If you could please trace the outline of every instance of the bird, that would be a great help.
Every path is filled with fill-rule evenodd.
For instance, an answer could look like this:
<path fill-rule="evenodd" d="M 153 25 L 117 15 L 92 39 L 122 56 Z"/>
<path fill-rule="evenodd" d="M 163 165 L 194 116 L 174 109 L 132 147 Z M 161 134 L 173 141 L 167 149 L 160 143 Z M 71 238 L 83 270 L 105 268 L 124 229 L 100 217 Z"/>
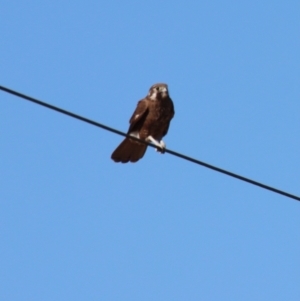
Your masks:
<path fill-rule="evenodd" d="M 173 103 L 169 95 L 168 85 L 164 83 L 156 83 L 150 87 L 148 94 L 142 100 L 138 101 L 137 106 L 129 121 L 130 125 L 127 133 L 130 136 L 138 138 L 144 141 L 150 142 L 156 146 L 156 150 L 161 153 L 165 153 L 166 145 L 162 139 L 168 132 L 171 119 L 174 117 L 175 112 Z M 126 137 L 114 151 L 111 156 L 111 159 L 116 162 L 126 163 L 130 162 L 134 163 L 141 159 L 144 155 L 148 145 Z"/>

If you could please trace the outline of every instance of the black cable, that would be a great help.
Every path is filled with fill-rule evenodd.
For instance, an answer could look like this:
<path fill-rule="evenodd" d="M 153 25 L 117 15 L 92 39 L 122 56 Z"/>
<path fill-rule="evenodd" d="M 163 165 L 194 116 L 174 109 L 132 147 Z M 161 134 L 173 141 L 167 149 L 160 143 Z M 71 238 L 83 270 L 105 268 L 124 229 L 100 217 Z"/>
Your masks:
<path fill-rule="evenodd" d="M 2 86 L 0 86 L 0 90 L 1 90 L 32 102 L 64 114 L 77 119 L 93 125 L 114 133 L 125 137 L 129 137 L 132 139 L 143 143 L 155 148 L 157 147 L 147 142 L 131 136 L 127 134 L 117 130 L 94 121 L 73 113 L 41 101 L 31 97 L 12 90 Z M 165 152 L 183 159 L 205 167 L 238 179 L 251 184 L 271 191 L 299 201 L 300 201 L 300 197 L 291 194 L 283 191 L 261 183 L 239 175 L 225 170 L 206 163 L 184 155 L 171 150 L 166 149 Z"/>

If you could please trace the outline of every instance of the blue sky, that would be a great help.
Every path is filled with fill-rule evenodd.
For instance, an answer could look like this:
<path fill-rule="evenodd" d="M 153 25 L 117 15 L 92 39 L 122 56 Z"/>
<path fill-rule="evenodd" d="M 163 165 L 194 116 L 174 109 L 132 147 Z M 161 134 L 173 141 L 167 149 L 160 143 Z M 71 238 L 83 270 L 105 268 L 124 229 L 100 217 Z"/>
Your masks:
<path fill-rule="evenodd" d="M 4 93 L 0 92 L 1 173 L 0 206 L 0 300 L 281 300 L 300 300 L 300 233 L 299 202 L 225 176 L 167 154 L 159 155 L 150 147 L 144 158 L 136 164 L 116 164 L 110 160 L 110 154 L 123 138 Z M 146 95 L 150 86 L 157 82 L 168 82 L 176 113 L 165 141 L 168 148 L 300 196 L 300 158 L 299 130 L 300 126 L 300 39 L 299 1 L 51 1 L 5 1 L 1 4 L 0 21 L 1 38 L 0 59 L 0 84 L 126 132 L 129 119 L 138 101 Z"/>

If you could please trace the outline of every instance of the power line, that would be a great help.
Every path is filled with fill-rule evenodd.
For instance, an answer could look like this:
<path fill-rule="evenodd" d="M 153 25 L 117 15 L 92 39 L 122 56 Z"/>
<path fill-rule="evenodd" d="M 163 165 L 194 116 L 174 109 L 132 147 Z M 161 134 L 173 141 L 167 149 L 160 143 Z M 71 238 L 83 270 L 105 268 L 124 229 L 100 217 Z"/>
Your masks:
<path fill-rule="evenodd" d="M 0 86 L 0 90 L 16 96 L 27 100 L 39 105 L 77 119 L 82 121 L 93 125 L 114 133 L 125 137 L 129 137 L 132 139 L 140 142 L 146 144 L 151 147 L 157 147 L 147 142 L 131 136 L 125 133 L 97 122 L 81 116 L 60 108 L 41 101 L 34 98 L 15 91 L 2 86 Z M 194 163 L 227 175 L 251 184 L 287 197 L 300 201 L 300 197 L 261 183 L 239 175 L 220 168 L 206 163 L 171 150 L 166 149 L 165 152 L 175 156 Z"/>

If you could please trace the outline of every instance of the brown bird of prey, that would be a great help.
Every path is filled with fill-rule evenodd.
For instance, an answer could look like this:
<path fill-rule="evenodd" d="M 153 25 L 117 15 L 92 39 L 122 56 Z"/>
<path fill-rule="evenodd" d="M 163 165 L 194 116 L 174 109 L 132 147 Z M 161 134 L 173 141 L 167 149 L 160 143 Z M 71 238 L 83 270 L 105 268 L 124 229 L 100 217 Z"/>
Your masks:
<path fill-rule="evenodd" d="M 166 146 L 162 139 L 168 132 L 170 122 L 174 115 L 174 106 L 168 92 L 168 86 L 163 83 L 157 83 L 150 88 L 147 96 L 138 102 L 137 106 L 129 122 L 130 124 L 128 132 L 129 135 L 152 143 L 156 146 L 158 152 L 164 153 Z M 136 162 L 143 157 L 147 149 L 147 145 L 126 137 L 110 156 L 116 162 L 120 162 L 124 163 L 131 162 Z"/>

